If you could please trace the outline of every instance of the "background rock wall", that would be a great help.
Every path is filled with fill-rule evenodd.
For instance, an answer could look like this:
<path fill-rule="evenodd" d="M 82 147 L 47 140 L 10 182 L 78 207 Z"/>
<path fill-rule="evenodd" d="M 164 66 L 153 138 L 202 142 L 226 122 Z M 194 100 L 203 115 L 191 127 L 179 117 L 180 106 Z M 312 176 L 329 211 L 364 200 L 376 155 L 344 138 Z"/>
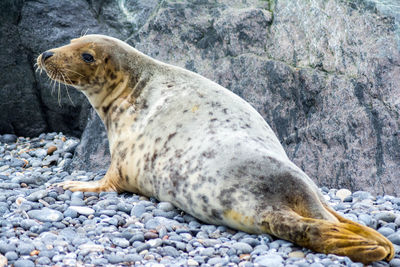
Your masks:
<path fill-rule="evenodd" d="M 78 136 L 83 132 L 81 145 L 77 148 L 71 168 L 107 168 L 108 152 L 104 129 L 96 114 L 92 111 L 84 96 L 72 88 L 68 90 L 74 105 L 70 101 L 63 85 L 60 90 L 62 100 L 58 101 L 58 85 L 52 87 L 46 76 L 34 72 L 34 59 L 43 51 L 63 44 L 85 32 L 106 34 L 125 40 L 133 46 L 154 58 L 192 70 L 228 88 L 247 100 L 259 111 L 275 131 L 291 159 L 308 173 L 318 184 L 336 188 L 363 189 L 379 194 L 385 193 L 399 195 L 400 178 L 400 4 L 395 0 L 317 0 L 313 1 L 295 0 L 262 1 L 258 0 L 179 0 L 174 1 L 148 0 L 103 0 L 27 1 L 3 0 L 0 4 L 1 29 L 0 34 L 0 132 L 34 137 L 44 131 L 62 131 L 67 134 Z"/>

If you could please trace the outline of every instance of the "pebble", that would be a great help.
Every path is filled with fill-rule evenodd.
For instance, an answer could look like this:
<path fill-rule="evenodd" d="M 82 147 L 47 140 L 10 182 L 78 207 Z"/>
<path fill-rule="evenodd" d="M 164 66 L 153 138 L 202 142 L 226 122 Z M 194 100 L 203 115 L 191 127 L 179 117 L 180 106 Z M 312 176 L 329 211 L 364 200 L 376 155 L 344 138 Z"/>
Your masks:
<path fill-rule="evenodd" d="M 343 201 L 348 197 L 350 197 L 352 193 L 351 192 L 350 190 L 346 189 L 341 189 L 336 192 L 336 197 L 337 197 L 342 201 Z"/>
<path fill-rule="evenodd" d="M 242 242 L 236 242 L 238 243 L 234 243 L 231 247 L 235 249 L 236 249 L 238 255 L 239 254 L 246 254 L 250 253 L 253 249 L 249 244 Z"/>
<path fill-rule="evenodd" d="M 301 251 L 292 251 L 294 252 L 290 252 L 288 255 L 289 258 L 304 258 L 305 256 L 305 254 Z"/>
<path fill-rule="evenodd" d="M 14 267 L 34 267 L 35 265 L 31 260 L 21 259 L 18 260 L 14 262 Z"/>
<path fill-rule="evenodd" d="M 268 255 L 260 256 L 255 258 L 254 262 L 258 264 L 260 265 L 258 266 L 271 266 L 278 267 L 283 266 L 283 259 L 281 256 L 274 254 L 270 254 Z"/>
<path fill-rule="evenodd" d="M 5 135 L 0 135 L 0 142 L 1 142 L 9 144 L 15 143 L 17 140 L 17 136 L 13 134 L 3 134 Z"/>
<path fill-rule="evenodd" d="M 28 211 L 28 215 L 33 218 L 40 221 L 45 222 L 57 222 L 62 220 L 63 218 L 64 217 L 62 213 L 56 210 L 50 209 L 45 207 L 41 210 L 34 210 Z"/>
<path fill-rule="evenodd" d="M 92 215 L 95 213 L 95 210 L 91 208 L 87 207 L 77 206 L 70 206 L 68 209 L 76 211 L 77 213 L 83 215 L 87 216 Z"/>

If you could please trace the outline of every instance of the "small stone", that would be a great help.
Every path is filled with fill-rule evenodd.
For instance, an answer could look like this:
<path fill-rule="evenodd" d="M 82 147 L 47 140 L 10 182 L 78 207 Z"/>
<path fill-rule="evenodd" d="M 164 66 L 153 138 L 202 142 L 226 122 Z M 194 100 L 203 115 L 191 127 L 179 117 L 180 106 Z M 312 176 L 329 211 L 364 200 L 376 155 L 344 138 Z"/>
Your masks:
<path fill-rule="evenodd" d="M 103 252 L 104 250 L 104 246 L 102 245 L 98 245 L 91 243 L 86 243 L 81 245 L 80 244 L 79 248 L 81 251 L 94 252 Z"/>
<path fill-rule="evenodd" d="M 136 246 L 136 252 L 139 253 L 145 250 L 151 249 L 149 248 L 151 247 L 150 244 L 146 243 L 145 243 L 141 245 L 140 244 L 137 248 Z"/>
<path fill-rule="evenodd" d="M 352 194 L 350 190 L 346 189 L 341 189 L 337 191 L 336 194 L 336 198 L 337 196 L 340 200 L 341 198 L 341 201 L 344 201 L 344 199 Z"/>
<path fill-rule="evenodd" d="M 395 232 L 397 233 L 392 234 L 387 237 L 392 243 L 400 246 L 400 232 Z"/>
<path fill-rule="evenodd" d="M 1 266 L 3 267 L 8 265 L 8 262 L 7 257 L 4 256 L 0 254 L 0 266 Z"/>
<path fill-rule="evenodd" d="M 176 258 L 180 256 L 180 254 L 174 247 L 170 246 L 166 246 L 164 247 L 163 248 L 163 252 L 164 256 L 170 256 L 174 258 Z"/>
<path fill-rule="evenodd" d="M 18 255 L 17 253 L 13 251 L 10 251 L 6 253 L 5 256 L 8 259 L 6 260 L 13 261 L 18 259 Z M 0 266 L 2 266 L 1 263 Z"/>
<path fill-rule="evenodd" d="M 142 203 L 138 203 L 140 204 L 136 204 L 132 209 L 131 212 L 131 216 L 136 216 L 134 217 L 139 218 L 146 212 L 146 208 Z"/>
<path fill-rule="evenodd" d="M 378 232 L 385 236 L 386 237 L 387 237 L 395 232 L 394 230 L 388 227 L 382 227 L 378 229 Z"/>
<path fill-rule="evenodd" d="M 47 196 L 47 191 L 45 190 L 39 190 L 37 191 L 36 191 L 32 193 L 28 196 L 26 198 L 27 200 L 32 201 L 34 202 Z"/>
<path fill-rule="evenodd" d="M 210 257 L 215 253 L 215 249 L 211 247 L 207 247 L 209 248 L 206 248 L 200 252 L 201 257 L 202 256 L 206 256 Z"/>
<path fill-rule="evenodd" d="M 240 240 L 240 241 L 248 244 L 252 246 L 252 247 L 256 247 L 256 246 L 260 245 L 260 241 L 258 239 L 254 238 L 253 238 L 247 237 L 249 238 L 244 238 Z"/>
<path fill-rule="evenodd" d="M 45 207 L 41 210 L 31 210 L 27 212 L 29 216 L 37 220 L 44 222 L 57 222 L 61 221 L 64 217 L 62 213 L 56 210 L 50 209 Z"/>
<path fill-rule="evenodd" d="M 213 258 L 212 258 L 208 260 L 207 264 L 208 264 L 212 266 L 219 265 L 219 266 L 223 266 L 229 262 L 229 260 L 225 258 L 217 257 Z"/>
<path fill-rule="evenodd" d="M 393 259 L 389 262 L 389 263 L 391 267 L 400 267 L 400 260 L 399 258 L 395 258 Z"/>
<path fill-rule="evenodd" d="M 146 232 L 146 234 L 145 232 L 144 237 L 146 240 L 158 238 L 159 236 L 158 234 L 150 231 Z"/>
<path fill-rule="evenodd" d="M 260 265 L 261 266 L 271 266 L 278 267 L 283 266 L 282 261 L 283 263 L 283 259 L 281 256 L 274 254 L 269 254 L 267 255 L 259 256 L 255 258 L 254 263 L 256 263 Z"/>
<path fill-rule="evenodd" d="M 35 150 L 34 155 L 35 156 L 38 158 L 42 158 L 41 159 L 45 157 L 47 155 L 47 151 L 44 149 L 40 148 L 40 149 Z"/>
<path fill-rule="evenodd" d="M 129 240 L 130 243 L 132 243 L 136 241 L 138 241 L 143 242 L 145 239 L 143 233 L 137 233 L 133 235 Z"/>
<path fill-rule="evenodd" d="M 232 245 L 232 248 L 236 249 L 238 255 L 239 254 L 246 254 L 250 253 L 253 249 L 249 244 L 242 242 L 237 242 Z"/>
<path fill-rule="evenodd" d="M 14 267 L 34 267 L 35 265 L 32 261 L 24 259 L 21 259 L 14 262 Z"/>
<path fill-rule="evenodd" d="M 294 252 L 290 252 L 288 255 L 289 258 L 304 258 L 305 256 L 305 254 L 301 251 L 292 251 Z"/>
<path fill-rule="evenodd" d="M 82 215 L 88 216 L 94 214 L 95 212 L 92 208 L 79 206 L 70 206 L 69 209 L 73 210 Z"/>
<path fill-rule="evenodd" d="M 42 256 L 43 257 L 39 257 L 36 261 L 36 264 L 39 265 L 50 265 L 51 261 L 48 257 Z"/>
<path fill-rule="evenodd" d="M 47 155 L 52 155 L 57 149 L 57 147 L 53 145 L 51 146 L 49 146 L 47 150 Z"/>
<path fill-rule="evenodd" d="M 159 207 L 157 208 L 166 212 L 168 212 L 174 210 L 175 208 L 171 203 L 167 202 L 160 202 L 157 207 Z"/>
<path fill-rule="evenodd" d="M 152 239 L 147 242 L 151 247 L 157 247 L 161 246 L 163 242 L 160 238 L 155 238 L 157 239 Z"/>
<path fill-rule="evenodd" d="M 190 266 L 199 266 L 199 263 L 193 259 L 188 259 L 187 261 L 187 265 Z"/>
<path fill-rule="evenodd" d="M 77 218 L 78 216 L 78 212 L 76 210 L 68 208 L 68 209 L 64 211 L 63 215 L 65 216 L 63 217 Z"/>
<path fill-rule="evenodd" d="M 120 247 L 125 248 L 129 246 L 130 245 L 129 241 L 124 238 L 114 238 L 111 240 L 114 245 Z"/>
<path fill-rule="evenodd" d="M 28 243 L 20 241 L 17 248 L 17 252 L 21 255 L 30 255 L 30 254 L 35 248 L 33 244 L 32 243 Z"/>
<path fill-rule="evenodd" d="M 396 218 L 396 215 L 394 213 L 390 212 L 380 212 L 375 215 L 375 217 L 377 220 L 381 220 L 389 223 L 392 222 L 394 222 Z"/>
<path fill-rule="evenodd" d="M 16 142 L 18 137 L 16 135 L 12 134 L 5 134 L 1 136 L 0 137 L 0 142 L 7 143 L 7 144 L 11 144 Z"/>

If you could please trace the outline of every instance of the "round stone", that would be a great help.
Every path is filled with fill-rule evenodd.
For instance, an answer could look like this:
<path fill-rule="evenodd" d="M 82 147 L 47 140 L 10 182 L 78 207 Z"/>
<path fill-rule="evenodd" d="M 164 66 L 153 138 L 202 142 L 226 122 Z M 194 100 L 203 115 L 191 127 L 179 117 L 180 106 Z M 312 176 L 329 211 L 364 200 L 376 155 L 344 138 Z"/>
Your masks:
<path fill-rule="evenodd" d="M 34 267 L 35 265 L 32 261 L 24 259 L 21 259 L 14 262 L 14 267 Z"/>
<path fill-rule="evenodd" d="M 347 189 L 341 189 L 337 191 L 336 193 L 336 197 L 338 197 L 340 199 L 342 200 L 340 201 L 344 201 L 344 199 L 350 196 L 351 196 L 352 192 Z"/>
<path fill-rule="evenodd" d="M 17 140 L 17 136 L 13 134 L 5 134 L 1 136 L 0 137 L 0 142 L 6 143 L 8 144 L 15 143 Z"/>
<path fill-rule="evenodd" d="M 160 202 L 158 205 L 158 209 L 159 209 L 166 212 L 174 210 L 175 208 L 171 203 L 167 202 Z"/>
<path fill-rule="evenodd" d="M 389 223 L 392 222 L 394 222 L 396 218 L 396 215 L 392 212 L 380 212 L 375 215 L 375 217 L 377 220 L 381 220 Z"/>
<path fill-rule="evenodd" d="M 18 255 L 17 253 L 13 251 L 10 251 L 6 253 L 5 256 L 7 259 L 7 260 L 12 261 L 16 260 L 18 259 Z"/>
<path fill-rule="evenodd" d="M 260 264 L 258 265 L 260 266 L 270 266 L 279 267 L 283 266 L 282 261 L 283 263 L 283 259 L 281 256 L 274 254 L 268 254 L 270 255 L 266 255 L 260 256 L 255 258 L 254 263 Z"/>
<path fill-rule="evenodd" d="M 290 252 L 288 255 L 289 258 L 304 258 L 305 256 L 305 254 L 301 251 L 292 251 L 294 252 Z"/>
<path fill-rule="evenodd" d="M 249 244 L 242 242 L 237 242 L 232 245 L 232 248 L 236 249 L 238 255 L 239 254 L 246 254 L 250 253 L 253 249 Z"/>
<path fill-rule="evenodd" d="M 28 211 L 28 214 L 30 217 L 43 222 L 57 222 L 61 221 L 64 217 L 62 213 L 56 210 L 45 207 L 41 210 L 32 210 Z"/>
<path fill-rule="evenodd" d="M 77 213 L 83 215 L 88 216 L 94 214 L 95 212 L 92 208 L 79 206 L 71 206 L 68 208 L 77 212 Z"/>
<path fill-rule="evenodd" d="M 387 237 L 395 232 L 394 230 L 388 227 L 382 227 L 378 229 L 378 232 L 385 236 L 386 237 Z"/>

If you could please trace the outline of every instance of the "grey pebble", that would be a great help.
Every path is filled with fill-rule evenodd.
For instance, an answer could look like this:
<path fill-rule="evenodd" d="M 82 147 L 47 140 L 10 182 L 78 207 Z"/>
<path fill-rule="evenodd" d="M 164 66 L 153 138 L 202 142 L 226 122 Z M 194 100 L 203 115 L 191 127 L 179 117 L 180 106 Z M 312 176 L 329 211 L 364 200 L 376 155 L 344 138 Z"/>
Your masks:
<path fill-rule="evenodd" d="M 210 258 L 207 263 L 212 266 L 219 265 L 219 266 L 223 266 L 229 262 L 229 259 L 225 258 L 217 257 L 213 258 Z"/>
<path fill-rule="evenodd" d="M 202 256 L 206 256 L 210 257 L 215 253 L 215 249 L 213 247 L 209 247 L 204 249 L 200 252 L 201 257 Z"/>
<path fill-rule="evenodd" d="M 145 243 L 137 247 L 136 248 L 136 252 L 139 253 L 144 250 L 146 250 L 150 249 L 151 246 L 149 245 L 151 244 Z"/>
<path fill-rule="evenodd" d="M 31 260 L 21 259 L 14 262 L 14 267 L 34 267 L 35 265 Z"/>
<path fill-rule="evenodd" d="M 261 266 L 271 266 L 278 267 L 283 266 L 282 261 L 283 263 L 283 258 L 280 256 L 276 254 L 268 254 L 270 255 L 265 255 L 256 257 L 254 261 L 256 263 L 260 265 Z"/>
<path fill-rule="evenodd" d="M 395 258 L 393 259 L 389 262 L 389 263 L 391 267 L 400 267 L 400 260 L 399 258 Z"/>
<path fill-rule="evenodd" d="M 232 245 L 232 248 L 236 249 L 238 255 L 239 254 L 246 254 L 250 253 L 253 249 L 249 244 L 242 242 L 237 242 Z"/>
<path fill-rule="evenodd" d="M 10 251 L 15 251 L 16 249 L 16 245 L 12 243 L 10 243 L 6 241 L 0 240 L 0 253 L 4 254 Z"/>
<path fill-rule="evenodd" d="M 14 251 L 8 251 L 5 255 L 5 256 L 9 261 L 13 261 L 18 259 L 18 254 Z"/>
<path fill-rule="evenodd" d="M 132 243 L 136 241 L 144 242 L 143 241 L 145 240 L 144 235 L 143 233 L 137 233 L 133 235 L 129 240 L 130 243 Z"/>
<path fill-rule="evenodd" d="M 400 246 L 400 231 L 399 231 L 395 233 L 390 235 L 387 237 L 392 243 Z"/>
<path fill-rule="evenodd" d="M 26 198 L 27 200 L 32 201 L 38 201 L 38 200 L 43 198 L 47 196 L 47 191 L 45 190 L 39 190 L 37 191 L 32 193 L 28 196 Z"/>
<path fill-rule="evenodd" d="M 57 222 L 62 220 L 64 216 L 63 215 L 62 213 L 56 210 L 47 208 L 43 208 L 42 210 L 32 210 L 28 211 L 28 215 L 33 218 L 43 222 Z"/>
<path fill-rule="evenodd" d="M 380 212 L 375 215 L 375 218 L 378 220 L 382 220 L 389 223 L 392 222 L 394 222 L 396 218 L 396 215 L 394 213 L 390 212 Z"/>
<path fill-rule="evenodd" d="M 382 227 L 378 229 L 378 232 L 385 236 L 386 237 L 387 237 L 395 232 L 394 230 L 388 227 Z"/>
<path fill-rule="evenodd" d="M 113 238 L 112 241 L 113 244 L 119 247 L 125 248 L 129 246 L 130 245 L 129 241 L 124 238 Z"/>
<path fill-rule="evenodd" d="M 161 202 L 157 205 L 158 209 L 165 211 L 166 212 L 168 212 L 174 210 L 175 210 L 175 208 L 171 203 L 167 202 Z"/>
<path fill-rule="evenodd" d="M 164 256 L 168 256 L 175 257 L 173 258 L 179 257 L 180 253 L 173 247 L 171 246 L 165 246 L 164 248 L 163 246 L 162 252 L 163 250 L 163 254 Z"/>

